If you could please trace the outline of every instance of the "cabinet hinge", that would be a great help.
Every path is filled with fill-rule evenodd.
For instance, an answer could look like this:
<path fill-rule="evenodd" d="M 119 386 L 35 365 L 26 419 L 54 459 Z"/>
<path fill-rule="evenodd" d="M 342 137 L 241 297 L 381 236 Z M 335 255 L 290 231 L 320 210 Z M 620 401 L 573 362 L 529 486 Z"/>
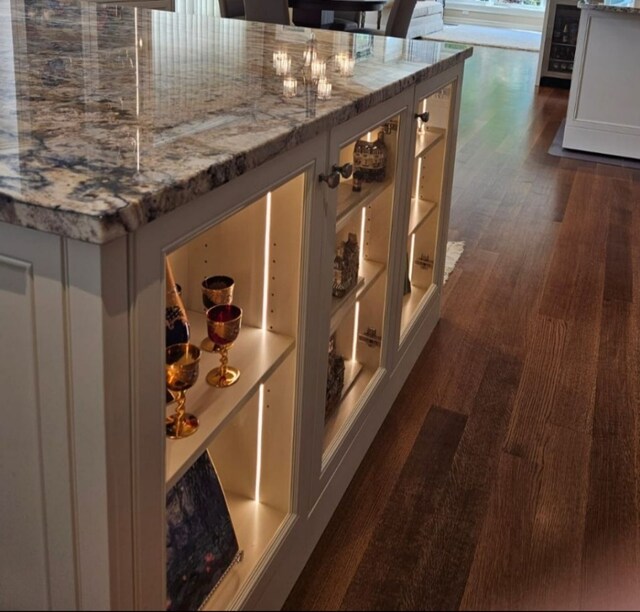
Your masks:
<path fill-rule="evenodd" d="M 396 120 L 390 120 L 383 125 L 383 130 L 385 134 L 389 134 L 394 131 L 398 131 L 398 121 Z"/>

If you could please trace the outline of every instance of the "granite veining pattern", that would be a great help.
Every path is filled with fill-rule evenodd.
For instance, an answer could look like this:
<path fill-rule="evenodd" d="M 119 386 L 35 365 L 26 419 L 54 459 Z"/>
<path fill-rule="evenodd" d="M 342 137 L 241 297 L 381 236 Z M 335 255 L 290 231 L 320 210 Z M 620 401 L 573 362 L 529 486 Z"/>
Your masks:
<path fill-rule="evenodd" d="M 582 9 L 589 9 L 628 14 L 640 14 L 640 0 L 613 0 L 590 1 L 580 0 L 578 3 L 578 7 Z"/>
<path fill-rule="evenodd" d="M 0 220 L 94 243 L 105 243 L 184 204 L 422 80 L 428 79 L 471 55 L 471 47 L 434 42 L 391 39 L 157 11 L 101 5 L 79 0 L 25 0 L 21 2 L 0 1 L 0 23 L 10 24 L 0 50 Z M 316 38 L 318 57 L 327 59 L 327 75 L 333 86 L 330 100 L 317 100 L 302 58 L 312 32 Z M 282 96 L 282 76 L 277 76 L 273 63 L 274 51 L 287 50 L 301 91 L 294 99 Z M 357 56 L 353 77 L 339 76 L 331 61 L 339 52 L 352 52 Z"/>

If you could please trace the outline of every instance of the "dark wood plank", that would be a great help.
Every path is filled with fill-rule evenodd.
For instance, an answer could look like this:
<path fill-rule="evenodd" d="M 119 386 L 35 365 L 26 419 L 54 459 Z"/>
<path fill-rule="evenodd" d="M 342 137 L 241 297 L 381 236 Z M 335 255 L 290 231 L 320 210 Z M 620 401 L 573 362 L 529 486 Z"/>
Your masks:
<path fill-rule="evenodd" d="M 636 609 L 640 600 L 640 561 L 638 553 L 639 511 L 637 484 L 638 429 L 637 324 L 631 317 L 631 304 L 623 301 L 606 301 L 604 305 L 593 429 L 593 438 L 589 477 L 589 491 L 584 542 L 582 599 L 582 607 L 588 609 Z"/>
<path fill-rule="evenodd" d="M 475 532 L 479 529 L 489 495 L 493 470 L 499 449 L 498 441 L 487 433 L 505 430 L 510 405 L 513 400 L 520 369 L 519 364 L 509 358 L 494 358 L 487 367 L 471 418 L 468 422 L 452 465 L 453 454 L 443 454 L 444 463 L 450 463 L 431 486 L 420 481 L 431 471 L 421 460 L 427 450 L 419 450 L 420 440 L 429 435 L 428 419 L 407 467 L 407 477 L 399 480 L 396 495 L 403 502 L 395 501 L 388 505 L 383 519 L 375 530 L 385 537 L 372 540 L 340 609 L 451 609 L 461 600 L 475 545 Z M 415 490 L 415 495 L 407 501 L 399 492 Z M 440 434 L 446 443 L 448 438 Z"/>
<path fill-rule="evenodd" d="M 375 531 L 385 536 L 371 541 L 339 609 L 384 609 L 404 607 L 402 600 L 402 587 L 407 575 L 415 565 L 415 544 L 426 538 L 427 518 L 435 512 L 445 487 L 450 468 L 467 420 L 465 416 L 433 405 L 418 436 L 412 452 L 389 498 L 387 507 Z M 374 590 L 370 585 L 378 585 Z"/>
<path fill-rule="evenodd" d="M 504 449 L 508 453 L 525 458 L 534 463 L 541 463 L 544 452 L 544 431 L 551 414 L 562 363 L 566 325 L 564 321 L 547 317 L 540 317 L 533 322 L 529 332 L 528 349 L 511 419 L 505 440 Z"/>
<path fill-rule="evenodd" d="M 459 609 L 464 610 L 512 610 L 523 609 L 526 596 L 524 590 L 526 569 L 533 527 L 534 516 L 531 509 L 535 504 L 540 467 L 522 458 L 504 453 L 500 456 L 494 485 L 481 534 L 479 538 L 465 590 Z"/>
<path fill-rule="evenodd" d="M 525 561 L 526 565 L 522 572 L 525 578 L 523 609 L 550 610 L 579 610 L 581 598 L 581 567 L 588 484 L 588 478 L 591 438 L 589 434 L 557 426 L 549 423 L 545 428 L 544 452 L 532 526 L 530 550 Z"/>
<path fill-rule="evenodd" d="M 544 462 L 534 463 L 527 459 L 506 454 L 501 456 L 491 500 L 460 609 L 471 610 L 540 610 L 577 609 L 580 601 L 581 560 L 590 442 L 589 436 L 549 424 L 545 427 Z"/>
<path fill-rule="evenodd" d="M 605 274 L 604 263 L 608 229 L 609 208 L 607 183 L 594 175 L 579 171 L 575 175 L 574 186 L 570 193 L 565 218 L 559 233 L 540 302 L 540 313 L 558 317 L 567 321 L 567 329 L 555 401 L 552 407 L 551 421 L 558 425 L 586 432 L 591 431 L 598 358 L 599 332 L 602 315 L 602 301 Z"/>
<path fill-rule="evenodd" d="M 621 300 L 629 302 L 632 300 L 633 289 L 631 255 L 631 230 L 632 212 L 627 208 L 630 201 L 630 182 L 617 180 L 609 182 L 611 189 L 611 206 L 609 222 L 609 232 L 607 241 L 606 256 L 604 298 L 610 300 Z"/>

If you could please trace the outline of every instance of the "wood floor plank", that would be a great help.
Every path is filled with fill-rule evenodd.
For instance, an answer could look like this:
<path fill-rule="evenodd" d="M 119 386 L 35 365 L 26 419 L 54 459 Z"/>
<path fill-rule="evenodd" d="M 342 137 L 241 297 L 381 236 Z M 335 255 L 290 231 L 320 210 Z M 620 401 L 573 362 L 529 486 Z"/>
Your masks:
<path fill-rule="evenodd" d="M 603 208 L 600 197 L 605 195 L 605 187 L 601 182 L 597 182 L 590 174 L 579 172 L 575 174 L 564 219 L 553 254 L 552 264 L 544 287 L 540 308 L 540 313 L 559 319 L 572 320 L 572 302 L 577 276 L 582 268 L 575 264 L 586 258 L 595 263 L 602 261 L 605 247 L 608 216 L 608 206 Z M 598 187 L 600 191 L 594 196 L 592 192 Z"/>
<path fill-rule="evenodd" d="M 499 451 L 498 440 L 487 433 L 505 430 L 510 405 L 514 396 L 521 365 L 508 357 L 496 358 L 488 364 L 477 399 L 472 418 L 468 421 L 453 463 L 437 489 L 437 495 L 424 486 L 412 506 L 422 513 L 421 519 L 408 525 L 397 516 L 412 516 L 410 506 L 389 505 L 377 530 L 384 538 L 373 540 L 340 609 L 380 609 L 427 610 L 454 609 L 462 597 L 475 546 L 475 541 L 488 501 L 493 471 Z M 402 490 L 410 488 L 401 478 L 397 486 Z M 411 459 L 409 473 L 419 469 Z M 404 537 L 398 537 L 398 529 L 404 529 Z M 377 588 L 371 592 L 372 576 Z"/>
<path fill-rule="evenodd" d="M 605 301 L 601 334 L 592 448 L 589 475 L 589 490 L 585 532 L 585 548 L 583 560 L 582 608 L 587 609 L 636 609 L 640 600 L 640 560 L 638 556 L 639 510 L 637 490 L 638 420 L 637 389 L 638 381 L 633 375 L 637 372 L 636 323 L 631 319 L 632 308 L 627 301 Z"/>
<path fill-rule="evenodd" d="M 533 528 L 534 513 L 531 509 L 535 506 L 540 467 L 520 457 L 502 453 L 498 464 L 496 477 L 482 531 L 480 535 L 463 597 L 459 606 L 459 610 L 522 610 L 527 597 L 524 586 L 526 582 L 524 577 L 528 559 Z"/>
<path fill-rule="evenodd" d="M 604 298 L 610 300 L 621 300 L 629 302 L 632 300 L 633 288 L 631 254 L 631 220 L 632 212 L 624 205 L 630 201 L 630 182 L 618 180 L 609 181 L 612 199 L 608 228 L 609 228 L 606 251 Z"/>
<path fill-rule="evenodd" d="M 475 326 L 482 327 L 484 318 L 482 314 L 486 288 L 490 285 L 494 267 L 498 258 L 497 254 L 476 249 L 473 257 L 459 272 L 456 282 L 462 283 L 456 294 L 456 301 L 447 305 L 447 315 L 443 316 L 436 331 L 438 338 L 448 330 L 439 362 L 435 367 L 439 372 L 435 394 L 435 402 L 463 414 L 469 414 L 485 371 L 491 352 L 487 346 L 478 341 L 479 333 Z M 456 370 L 447 365 L 460 361 L 470 363 L 465 384 L 461 386 Z M 468 323 L 469 319 L 474 319 L 477 325 L 469 328 Z"/>
<path fill-rule="evenodd" d="M 284 605 L 282 610 L 337 610 L 353 578 L 372 535 L 421 428 L 429 407 L 425 402 L 432 390 L 424 382 L 424 378 L 417 369 L 408 378 L 385 422 L 385 428 L 376 436 L 359 469 L 344 495 L 345 500 L 352 499 L 360 511 L 355 513 L 352 504 L 340 504 L 320 539 L 319 543 Z"/>
<path fill-rule="evenodd" d="M 605 255 L 608 231 L 609 203 L 607 182 L 592 175 L 579 171 L 576 175 L 574 187 L 570 193 L 564 220 L 559 234 L 540 303 L 540 313 L 558 317 L 567 321 L 567 330 L 560 374 L 550 420 L 560 426 L 587 432 L 591 430 L 598 360 L 599 331 L 602 317 L 602 300 L 605 278 Z"/>
<path fill-rule="evenodd" d="M 523 609 L 550 610 L 579 610 L 581 601 L 581 569 L 587 501 L 589 461 L 591 446 L 591 438 L 589 434 L 548 423 L 545 428 L 543 461 L 532 529 L 530 550 L 523 573 L 526 582 Z"/>
<path fill-rule="evenodd" d="M 521 370 L 521 362 L 507 355 L 496 355 L 489 363 L 456 455 L 444 495 L 425 546 L 421 547 L 416 573 L 421 579 L 413 589 L 404 596 L 410 610 L 457 610 L 463 596 L 486 512 L 500 454 L 499 445 L 506 429 Z"/>
<path fill-rule="evenodd" d="M 405 608 L 402 600 L 404 585 L 407 579 L 406 570 L 415 564 L 416 548 L 427 535 L 429 517 L 433 516 L 444 490 L 453 459 L 467 420 L 466 416 L 433 405 L 426 418 L 423 427 L 417 438 L 410 458 L 405 465 L 391 494 L 385 512 L 376 528 L 377 532 L 384 533 L 384 538 L 377 538 L 371 541 L 339 609 L 374 610 Z"/>
<path fill-rule="evenodd" d="M 551 415 L 558 381 L 563 364 L 562 359 L 566 330 L 566 321 L 541 316 L 534 320 L 529 332 L 528 350 L 504 446 L 505 452 L 525 458 L 534 463 L 541 463 L 544 452 L 543 443 L 545 427 Z"/>

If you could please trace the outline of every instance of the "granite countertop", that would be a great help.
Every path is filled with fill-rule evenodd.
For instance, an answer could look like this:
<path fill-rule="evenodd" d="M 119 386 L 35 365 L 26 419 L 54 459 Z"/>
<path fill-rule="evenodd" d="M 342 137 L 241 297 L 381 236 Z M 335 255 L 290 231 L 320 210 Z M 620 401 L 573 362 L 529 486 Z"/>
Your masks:
<path fill-rule="evenodd" d="M 580 0 L 578 3 L 578 7 L 582 9 L 589 9 L 629 14 L 640 14 L 640 0 L 615 0 L 591 1 Z"/>
<path fill-rule="evenodd" d="M 107 5 L 77 0 L 25 0 L 0 4 L 0 220 L 94 243 L 106 243 L 182 205 L 405 89 L 410 84 L 427 79 L 472 55 L 471 46 L 367 36 Z M 313 34 L 319 57 L 327 59 L 327 76 L 332 84 L 332 98 L 319 101 L 311 87 L 303 87 L 303 52 Z M 292 59 L 292 71 L 298 76 L 299 94 L 291 99 L 282 96 L 283 82 L 274 69 L 273 53 L 284 49 Z M 335 71 L 333 57 L 346 51 L 358 56 L 352 77 L 341 76 Z"/>

